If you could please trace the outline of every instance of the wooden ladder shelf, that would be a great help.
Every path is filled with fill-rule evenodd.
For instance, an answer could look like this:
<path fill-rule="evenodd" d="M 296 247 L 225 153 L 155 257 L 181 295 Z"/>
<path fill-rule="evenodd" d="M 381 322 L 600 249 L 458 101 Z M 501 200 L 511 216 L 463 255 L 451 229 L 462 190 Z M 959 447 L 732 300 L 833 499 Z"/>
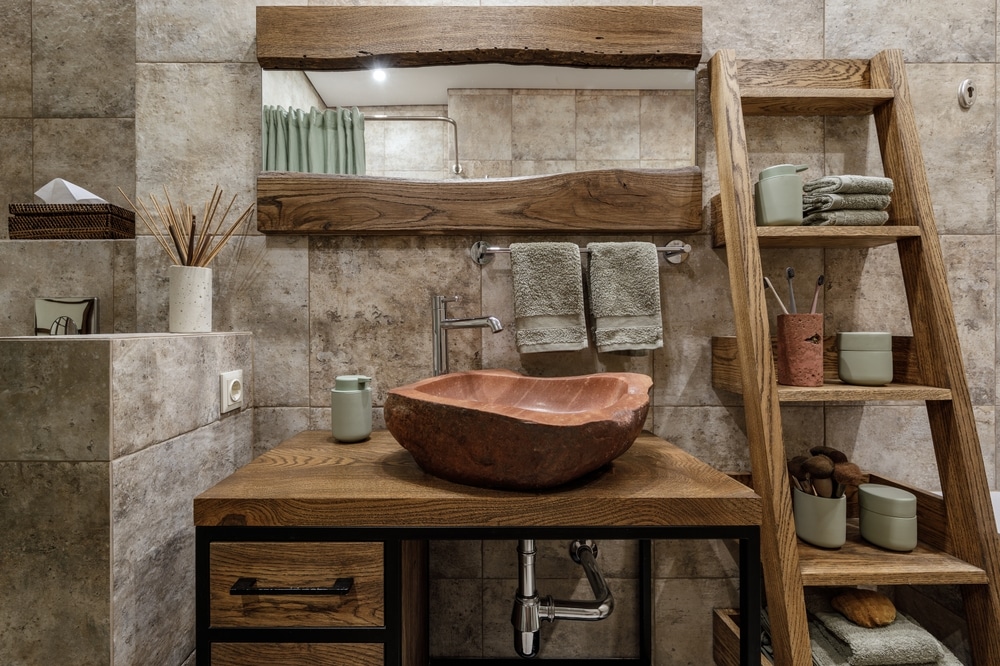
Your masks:
<path fill-rule="evenodd" d="M 1000 664 L 1000 548 L 935 222 L 901 52 L 887 49 L 869 60 L 737 60 L 733 50 L 721 50 L 710 61 L 711 99 L 721 190 L 712 203 L 715 244 L 726 246 L 736 337 L 713 340 L 713 384 L 743 394 L 754 490 L 764 499 L 761 554 L 776 665 L 808 666 L 812 663 L 803 586 L 934 584 L 961 584 L 975 664 Z M 918 496 L 919 545 L 912 553 L 896 554 L 870 546 L 853 533 L 844 547 L 835 551 L 816 549 L 796 540 L 782 434 L 780 402 L 812 401 L 920 400 L 926 404 L 943 497 L 910 488 Z M 832 383 L 812 389 L 777 386 L 760 258 L 761 247 L 868 247 L 894 243 L 898 249 L 913 335 L 893 341 L 895 382 L 887 387 L 868 388 Z M 885 227 L 756 227 L 744 116 L 836 116 L 874 114 L 884 172 L 894 181 L 890 219 Z"/>

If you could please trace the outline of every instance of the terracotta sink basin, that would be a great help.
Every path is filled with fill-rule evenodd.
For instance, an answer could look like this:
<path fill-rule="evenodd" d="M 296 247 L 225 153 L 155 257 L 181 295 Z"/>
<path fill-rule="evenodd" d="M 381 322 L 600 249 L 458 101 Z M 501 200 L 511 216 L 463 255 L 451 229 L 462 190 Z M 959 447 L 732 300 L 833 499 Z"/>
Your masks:
<path fill-rule="evenodd" d="M 609 373 L 557 378 L 535 378 L 504 370 L 483 370 L 446 374 L 390 390 L 383 409 L 388 430 L 426 472 L 454 482 L 481 487 L 530 490 L 556 487 L 598 469 L 626 451 L 639 434 L 648 410 L 651 378 L 637 373 Z"/>

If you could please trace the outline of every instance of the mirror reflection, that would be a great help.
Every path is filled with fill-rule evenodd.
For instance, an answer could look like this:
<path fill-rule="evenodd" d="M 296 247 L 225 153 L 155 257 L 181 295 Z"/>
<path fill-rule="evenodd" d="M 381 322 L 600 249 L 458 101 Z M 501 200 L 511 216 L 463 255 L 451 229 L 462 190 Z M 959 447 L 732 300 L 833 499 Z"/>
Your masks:
<path fill-rule="evenodd" d="M 478 86 L 445 88 L 434 93 L 441 103 L 409 104 L 394 93 L 393 103 L 363 104 L 373 99 L 359 94 L 359 103 L 352 104 L 329 91 L 345 88 L 342 84 L 330 85 L 327 80 L 355 73 L 262 70 L 262 101 L 264 106 L 323 111 L 341 106 L 346 113 L 355 106 L 365 116 L 363 138 L 364 174 L 424 180 L 515 177 L 611 168 L 674 168 L 695 165 L 695 108 L 694 75 L 691 70 L 659 70 L 659 74 L 673 77 L 670 83 L 656 82 L 657 89 L 601 89 L 514 87 L 496 87 L 494 76 Z M 420 118 L 412 120 L 379 121 L 376 116 Z M 456 138 L 460 173 L 456 174 Z M 601 70 L 576 70 L 595 73 Z"/>

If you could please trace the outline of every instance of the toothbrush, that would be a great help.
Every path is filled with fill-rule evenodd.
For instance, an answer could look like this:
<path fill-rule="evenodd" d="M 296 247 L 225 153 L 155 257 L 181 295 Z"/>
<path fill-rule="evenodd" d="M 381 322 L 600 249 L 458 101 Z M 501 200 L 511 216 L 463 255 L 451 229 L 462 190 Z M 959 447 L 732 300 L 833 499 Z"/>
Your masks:
<path fill-rule="evenodd" d="M 788 285 L 790 301 L 790 310 L 792 314 L 796 314 L 797 311 L 793 286 L 793 279 L 795 276 L 795 271 L 793 267 L 786 267 L 786 277 Z"/>
<path fill-rule="evenodd" d="M 765 288 L 770 290 L 774 295 L 784 314 L 789 314 L 789 312 L 786 308 L 779 295 L 768 277 L 764 277 L 764 282 Z"/>
<path fill-rule="evenodd" d="M 820 291 L 825 279 L 822 273 L 818 278 L 816 284 L 814 295 L 810 312 L 811 314 L 815 314 L 817 308 Z"/>

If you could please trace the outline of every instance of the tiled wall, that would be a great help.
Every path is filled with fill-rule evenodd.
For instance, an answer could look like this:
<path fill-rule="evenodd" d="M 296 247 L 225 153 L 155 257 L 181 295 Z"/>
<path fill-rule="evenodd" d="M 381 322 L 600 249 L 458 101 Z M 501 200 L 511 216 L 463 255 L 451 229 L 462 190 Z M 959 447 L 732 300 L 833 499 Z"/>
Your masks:
<path fill-rule="evenodd" d="M 259 160 L 260 72 L 254 61 L 254 4 L 238 0 L 201 3 L 178 0 L 11 0 L 0 9 L 0 204 L 23 200 L 56 175 L 113 197 L 116 187 L 145 196 L 167 186 L 198 201 L 217 183 L 241 202 L 251 201 Z M 996 132 L 997 0 L 891 2 L 884 0 L 679 0 L 669 3 L 703 5 L 706 58 L 720 48 L 735 48 L 740 57 L 869 57 L 880 48 L 899 47 L 904 51 L 990 483 L 996 478 L 997 326 Z M 299 429 L 327 427 L 328 388 L 337 374 L 359 372 L 374 375 L 378 405 L 388 388 L 428 374 L 431 345 L 427 304 L 432 293 L 459 293 L 464 301 L 455 314 L 492 314 L 511 319 L 509 264 L 501 257 L 483 270 L 465 258 L 474 237 L 254 238 L 250 244 L 267 252 L 262 272 L 241 294 L 217 266 L 216 329 L 254 332 L 255 446 L 264 449 Z M 661 270 L 666 346 L 649 358 L 633 359 L 583 352 L 534 358 L 515 354 L 510 333 L 460 332 L 451 336 L 453 368 L 488 366 L 550 374 L 631 368 L 654 376 L 652 429 L 710 463 L 727 470 L 748 467 L 739 398 L 711 389 L 709 337 L 733 333 L 724 256 L 703 232 L 687 237 L 695 252 L 686 264 Z M 921 407 L 888 404 L 867 406 L 799 406 L 783 409 L 789 454 L 822 442 L 845 449 L 856 461 L 909 481 L 937 485 L 926 419 Z M 765 251 L 765 273 L 776 277 L 793 264 L 800 276 L 798 302 L 808 302 L 816 274 L 828 277 L 820 307 L 827 316 L 827 333 L 846 326 L 908 332 L 908 317 L 892 248 L 863 251 L 822 250 Z M 730 554 L 656 544 L 657 664 L 709 663 L 709 608 L 735 603 Z M 879 173 L 879 157 L 868 123 L 851 120 L 784 118 L 748 122 L 753 170 L 781 162 L 809 164 L 808 177 L 828 173 Z M 456 553 L 435 548 L 436 593 L 486 601 L 458 621 L 450 617 L 436 626 L 458 622 L 485 653 L 510 638 L 503 617 L 511 590 L 498 591 L 507 575 L 489 563 L 513 561 L 512 546 L 471 546 Z M 649 155 L 640 137 L 638 157 L 581 153 L 579 136 L 574 157 L 541 149 L 531 129 L 515 138 L 515 106 L 523 101 L 514 91 L 487 102 L 511 106 L 510 154 L 474 153 L 478 132 L 460 139 L 472 174 L 503 174 L 506 167 L 544 172 L 601 160 L 673 160 L 660 151 L 674 141 L 657 139 Z M 146 235 L 136 240 L 136 331 L 163 331 L 166 325 L 165 263 L 155 242 Z M 697 93 L 695 162 L 704 170 L 706 200 L 719 190 L 705 76 L 700 76 Z M 594 629 L 563 639 L 579 630 L 566 623 L 542 641 L 555 647 L 572 641 L 578 650 L 607 644 Z M 445 127 L 429 149 L 405 150 L 392 161 L 432 152 L 437 169 L 448 160 Z M 972 77 L 979 99 L 968 111 L 957 107 L 958 84 Z M 553 93 L 547 118 L 557 120 L 570 102 Z M 0 300 L 4 313 L 19 306 L 14 300 L 5 275 Z M 398 168 L 373 147 L 370 162 L 376 169 Z M 560 94 L 573 100 L 575 123 L 586 114 L 583 96 Z M 446 636 L 435 636 L 437 650 L 452 651 Z M 603 133 L 599 137 L 620 148 L 631 144 Z M 0 245 L 0 266 L 16 247 Z M 572 575 L 553 553 L 550 565 Z M 488 103 L 469 96 L 454 105 Z M 100 49 L 113 31 L 115 49 Z M 620 565 L 626 572 L 631 556 L 622 553 Z M 634 103 L 627 95 L 607 103 Z"/>
<path fill-rule="evenodd" d="M 27 666 L 38 664 L 182 664 L 194 651 L 194 556 L 193 497 L 250 460 L 253 408 L 219 416 L 218 372 L 252 365 L 252 335 L 237 334 L 0 338 L 0 361 L 4 383 L 0 395 L 0 532 L 0 581 L 6 601 L 0 607 L 0 653 L 4 664 Z"/>

